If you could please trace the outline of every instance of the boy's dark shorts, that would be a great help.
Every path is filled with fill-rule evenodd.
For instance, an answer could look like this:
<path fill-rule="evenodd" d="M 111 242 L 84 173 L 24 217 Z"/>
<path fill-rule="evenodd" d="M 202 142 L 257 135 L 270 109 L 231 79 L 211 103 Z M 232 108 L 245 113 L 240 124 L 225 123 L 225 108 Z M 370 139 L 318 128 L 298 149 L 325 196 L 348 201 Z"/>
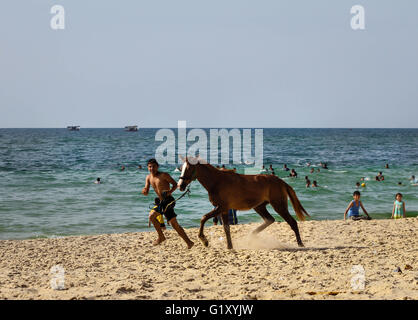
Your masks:
<path fill-rule="evenodd" d="M 162 200 L 160 205 L 161 209 L 168 222 L 177 216 L 175 212 L 174 211 L 175 201 L 173 204 L 169 205 L 172 202 L 176 200 L 171 196 L 169 196 Z M 169 207 L 166 209 L 167 205 Z"/>

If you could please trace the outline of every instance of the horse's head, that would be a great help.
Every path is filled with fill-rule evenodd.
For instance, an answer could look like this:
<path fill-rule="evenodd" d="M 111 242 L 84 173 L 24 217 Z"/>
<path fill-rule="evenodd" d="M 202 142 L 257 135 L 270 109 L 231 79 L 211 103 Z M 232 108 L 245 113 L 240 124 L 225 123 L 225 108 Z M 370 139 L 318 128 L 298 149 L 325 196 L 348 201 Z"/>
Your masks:
<path fill-rule="evenodd" d="M 184 191 L 187 186 L 193 181 L 197 178 L 197 165 L 198 165 L 200 161 L 199 160 L 195 158 L 191 159 L 190 160 L 186 157 L 183 164 L 181 174 L 177 184 L 180 190 L 180 191 Z"/>

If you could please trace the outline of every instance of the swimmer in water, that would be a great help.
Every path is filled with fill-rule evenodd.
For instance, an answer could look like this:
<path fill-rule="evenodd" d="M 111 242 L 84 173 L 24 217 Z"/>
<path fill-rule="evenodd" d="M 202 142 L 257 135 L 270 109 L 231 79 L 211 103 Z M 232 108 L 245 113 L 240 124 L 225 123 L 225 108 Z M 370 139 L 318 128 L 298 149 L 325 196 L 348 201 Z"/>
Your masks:
<path fill-rule="evenodd" d="M 125 170 L 125 166 L 123 165 L 122 164 L 121 171 L 124 171 Z"/>
<path fill-rule="evenodd" d="M 297 177 L 297 172 L 293 169 L 291 169 L 291 172 L 289 176 L 292 177 L 298 178 Z"/>
<path fill-rule="evenodd" d="M 389 164 L 386 164 L 385 167 L 387 169 L 389 169 Z"/>
<path fill-rule="evenodd" d="M 97 184 L 101 184 L 101 179 L 99 178 L 98 177 L 94 183 Z"/>
<path fill-rule="evenodd" d="M 318 182 L 314 180 L 312 186 L 313 187 L 318 187 L 317 183 Z"/>
<path fill-rule="evenodd" d="M 314 173 L 314 168 L 311 168 L 310 171 L 310 173 Z"/>
<path fill-rule="evenodd" d="M 289 167 L 288 169 L 287 164 L 284 164 L 283 169 L 285 171 L 289 171 Z"/>
<path fill-rule="evenodd" d="M 360 183 L 358 182 L 356 182 L 356 189 L 359 189 L 360 187 Z"/>
<path fill-rule="evenodd" d="M 274 172 L 274 167 L 273 169 L 272 164 L 270 164 L 269 169 L 270 171 Z"/>
<path fill-rule="evenodd" d="M 306 188 L 309 188 L 311 183 L 308 177 L 306 175 L 305 179 L 306 183 Z"/>
<path fill-rule="evenodd" d="M 138 169 L 142 169 L 142 166 L 140 165 L 138 165 Z"/>

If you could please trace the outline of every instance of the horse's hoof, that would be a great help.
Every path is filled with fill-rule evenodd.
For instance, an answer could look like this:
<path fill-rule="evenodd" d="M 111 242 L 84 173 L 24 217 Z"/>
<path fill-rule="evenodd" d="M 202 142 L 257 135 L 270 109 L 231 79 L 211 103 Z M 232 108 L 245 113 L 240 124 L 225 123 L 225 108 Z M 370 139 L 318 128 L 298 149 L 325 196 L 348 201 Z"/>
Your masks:
<path fill-rule="evenodd" d="M 205 247 L 208 247 L 208 243 L 209 244 L 207 239 L 205 238 L 207 237 L 199 237 L 199 238 Z"/>
<path fill-rule="evenodd" d="M 305 247 L 303 243 L 298 243 L 298 246 L 301 247 Z"/>

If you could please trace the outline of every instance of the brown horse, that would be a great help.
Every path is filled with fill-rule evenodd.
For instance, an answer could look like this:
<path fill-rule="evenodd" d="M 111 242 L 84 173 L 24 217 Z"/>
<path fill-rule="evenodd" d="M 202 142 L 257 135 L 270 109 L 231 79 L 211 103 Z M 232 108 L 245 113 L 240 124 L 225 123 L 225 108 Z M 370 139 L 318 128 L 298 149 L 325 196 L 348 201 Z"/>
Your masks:
<path fill-rule="evenodd" d="M 299 220 L 305 220 L 305 215 L 309 216 L 301 204 L 292 187 L 279 178 L 273 175 L 243 175 L 228 171 L 219 170 L 202 160 L 195 159 L 192 161 L 186 158 L 182 168 L 182 172 L 178 182 L 179 191 L 184 191 L 188 184 L 197 179 L 208 192 L 210 201 L 216 208 L 203 216 L 201 222 L 199 233 L 199 238 L 205 246 L 208 246 L 208 241 L 203 232 L 205 222 L 209 219 L 221 214 L 222 220 L 227 242 L 228 249 L 232 249 L 232 243 L 228 218 L 228 210 L 232 208 L 243 211 L 253 209 L 263 218 L 264 223 L 254 230 L 253 233 L 257 234 L 274 222 L 275 220 L 266 209 L 266 205 L 270 203 L 274 209 L 290 226 L 295 233 L 298 245 L 302 248 L 303 244 L 299 232 L 297 222 L 290 214 L 288 210 L 288 196 L 290 199 L 293 207 Z"/>

